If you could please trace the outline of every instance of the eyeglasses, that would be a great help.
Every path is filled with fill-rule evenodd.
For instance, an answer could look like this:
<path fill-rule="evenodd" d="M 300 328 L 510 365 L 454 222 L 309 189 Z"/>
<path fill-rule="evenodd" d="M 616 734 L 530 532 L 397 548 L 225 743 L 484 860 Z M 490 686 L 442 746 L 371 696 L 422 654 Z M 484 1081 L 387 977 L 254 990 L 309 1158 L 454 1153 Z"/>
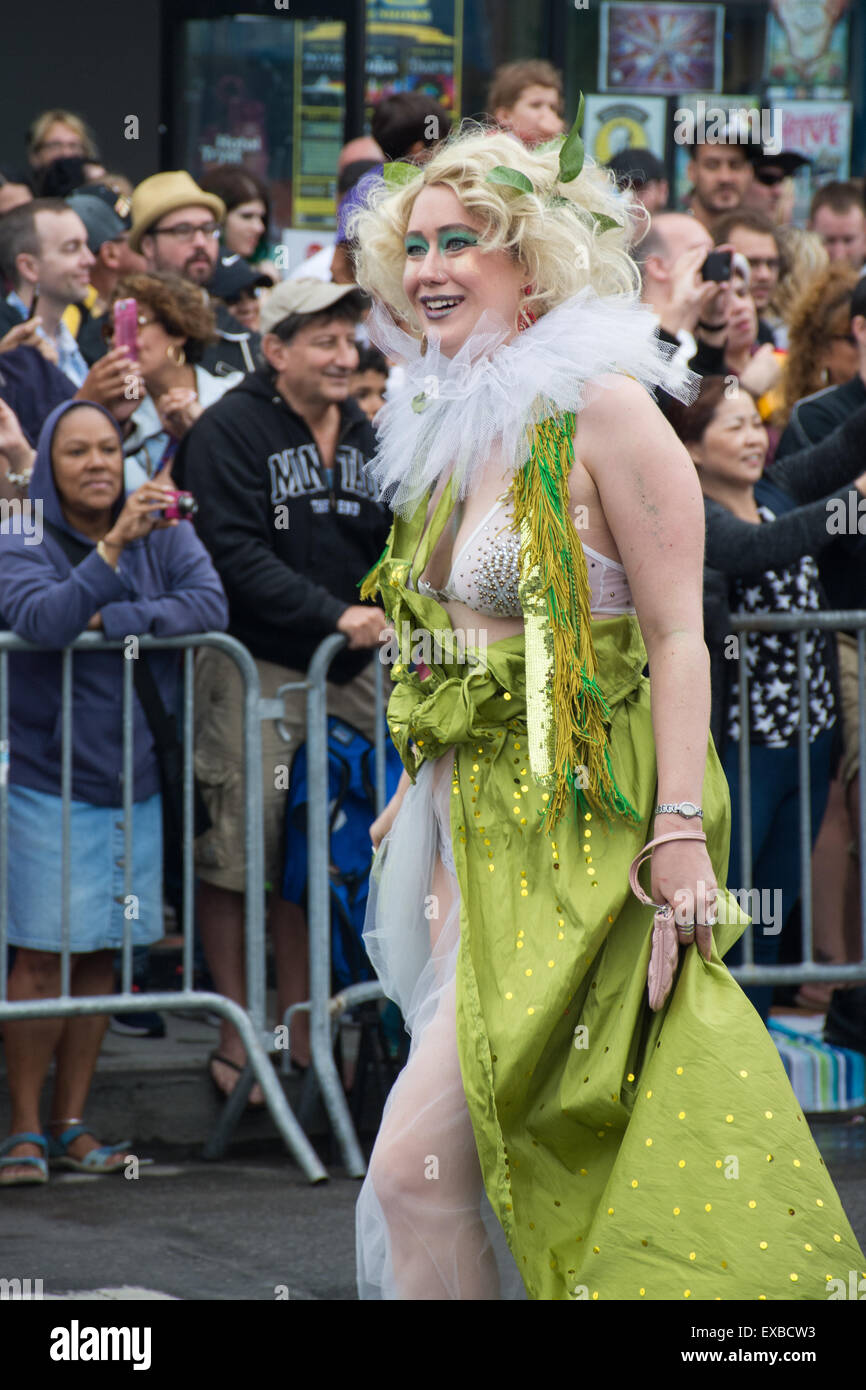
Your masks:
<path fill-rule="evenodd" d="M 113 339 L 114 335 L 114 327 L 113 316 L 108 315 L 101 331 L 104 340 L 109 341 Z M 159 322 L 154 318 L 148 318 L 140 314 L 137 319 L 137 325 L 140 328 Z"/>
<path fill-rule="evenodd" d="M 197 234 L 201 233 L 207 240 L 217 239 L 220 232 L 220 224 L 214 221 L 203 224 L 196 224 L 182 223 L 174 226 L 150 229 L 150 235 L 169 235 L 173 237 L 180 243 L 188 243 L 193 241 Z"/>

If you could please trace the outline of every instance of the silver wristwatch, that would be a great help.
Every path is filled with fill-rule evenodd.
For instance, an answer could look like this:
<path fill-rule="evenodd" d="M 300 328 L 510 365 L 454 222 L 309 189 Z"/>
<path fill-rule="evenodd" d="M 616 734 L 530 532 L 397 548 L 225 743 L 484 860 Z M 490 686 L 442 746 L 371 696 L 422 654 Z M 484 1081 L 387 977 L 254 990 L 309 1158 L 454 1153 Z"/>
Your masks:
<path fill-rule="evenodd" d="M 703 814 L 702 808 L 698 807 L 695 803 L 688 801 L 672 804 L 660 804 L 655 807 L 655 815 L 664 814 L 678 814 L 687 819 L 696 818 L 702 818 Z"/>

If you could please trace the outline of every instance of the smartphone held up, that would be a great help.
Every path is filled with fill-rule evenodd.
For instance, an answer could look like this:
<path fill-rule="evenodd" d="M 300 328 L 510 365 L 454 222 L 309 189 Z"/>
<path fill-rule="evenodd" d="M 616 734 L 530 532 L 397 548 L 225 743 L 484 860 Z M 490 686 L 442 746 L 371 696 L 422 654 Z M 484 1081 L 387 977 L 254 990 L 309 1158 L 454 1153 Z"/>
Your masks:
<path fill-rule="evenodd" d="M 113 309 L 113 344 L 115 348 L 122 347 L 128 347 L 131 360 L 137 360 L 138 342 L 138 310 L 137 301 L 131 298 L 116 300 Z"/>
<path fill-rule="evenodd" d="M 724 283 L 730 281 L 732 272 L 732 253 L 729 249 L 709 252 L 701 268 L 701 276 L 704 281 L 713 281 L 719 283 Z"/>
<path fill-rule="evenodd" d="M 708 253 L 701 267 L 701 276 L 704 281 L 712 281 L 720 284 L 729 282 L 734 274 L 741 276 L 749 285 L 751 276 L 749 263 L 743 255 L 728 248 L 714 250 Z"/>

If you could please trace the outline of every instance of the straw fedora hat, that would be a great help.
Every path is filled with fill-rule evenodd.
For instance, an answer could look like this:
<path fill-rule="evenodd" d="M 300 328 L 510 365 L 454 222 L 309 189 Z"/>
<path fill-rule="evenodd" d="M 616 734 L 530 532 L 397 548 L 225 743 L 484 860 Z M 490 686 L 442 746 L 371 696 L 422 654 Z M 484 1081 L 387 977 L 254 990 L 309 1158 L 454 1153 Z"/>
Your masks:
<path fill-rule="evenodd" d="M 182 170 L 159 173 L 148 177 L 135 187 L 132 197 L 132 225 L 127 243 L 133 251 L 139 252 L 141 239 L 161 218 L 175 209 L 190 206 L 204 206 L 211 210 L 218 221 L 222 222 L 226 215 L 226 207 L 222 199 L 201 189 L 188 172 Z"/>

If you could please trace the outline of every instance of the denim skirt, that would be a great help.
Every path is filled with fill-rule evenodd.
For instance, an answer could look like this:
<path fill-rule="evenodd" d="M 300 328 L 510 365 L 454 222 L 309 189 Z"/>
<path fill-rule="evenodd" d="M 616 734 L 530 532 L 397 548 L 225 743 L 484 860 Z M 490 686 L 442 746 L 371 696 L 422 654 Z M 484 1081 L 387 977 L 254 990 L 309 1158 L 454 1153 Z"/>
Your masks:
<path fill-rule="evenodd" d="M 127 898 L 124 871 L 124 828 L 122 808 L 97 806 L 77 801 L 70 802 L 70 952 L 85 953 L 122 947 L 126 923 L 131 926 L 133 944 L 150 944 L 164 936 L 162 885 L 162 819 L 160 794 L 132 805 L 132 875 Z M 9 787 L 8 887 L 9 943 L 17 947 L 60 953 L 62 910 L 62 798 L 15 784 Z"/>

